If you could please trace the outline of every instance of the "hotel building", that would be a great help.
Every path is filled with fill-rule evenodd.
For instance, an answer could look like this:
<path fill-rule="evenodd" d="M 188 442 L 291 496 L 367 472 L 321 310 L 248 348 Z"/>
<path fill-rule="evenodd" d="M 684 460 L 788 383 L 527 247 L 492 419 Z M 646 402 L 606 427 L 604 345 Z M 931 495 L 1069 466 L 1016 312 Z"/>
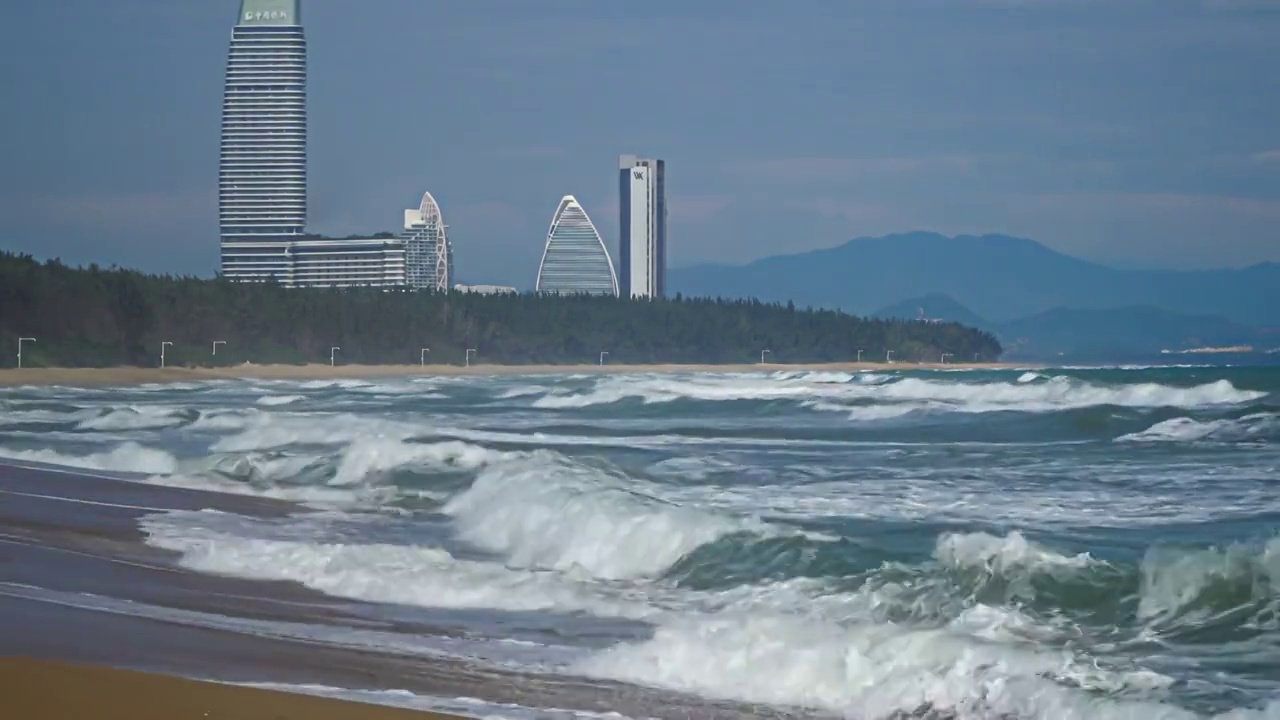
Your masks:
<path fill-rule="evenodd" d="M 620 292 L 623 297 L 638 298 L 660 298 L 666 295 L 666 266 L 667 213 L 665 199 L 665 162 L 660 159 L 639 158 L 633 155 L 620 155 L 619 160 L 619 276 Z"/>
<path fill-rule="evenodd" d="M 452 247 L 447 235 L 448 226 L 444 223 L 440 207 L 430 192 L 425 192 L 418 208 L 404 210 L 404 232 L 402 236 L 406 246 L 407 270 L 407 282 L 413 288 L 446 292 L 452 287 L 454 275 Z"/>
<path fill-rule="evenodd" d="M 404 241 L 391 238 L 325 238 L 306 234 L 307 186 L 306 41 L 302 25 L 300 0 L 242 0 L 228 53 L 223 101 L 219 174 L 219 214 L 222 276 L 237 281 L 274 281 L 288 287 L 404 286 L 407 282 L 407 253 Z"/>
<path fill-rule="evenodd" d="M 584 209 L 574 196 L 566 195 L 560 201 L 551 221 L 536 281 L 536 290 L 540 293 L 618 295 L 618 285 L 611 258 L 597 230 Z"/>
<path fill-rule="evenodd" d="M 219 181 L 219 209 L 223 275 L 235 279 L 283 278 L 290 273 L 282 263 L 289 255 L 281 246 L 305 232 L 307 206 L 306 87 L 306 42 L 301 22 L 300 0 L 242 0 L 238 21 L 233 30 L 227 63 L 222 115 Z"/>

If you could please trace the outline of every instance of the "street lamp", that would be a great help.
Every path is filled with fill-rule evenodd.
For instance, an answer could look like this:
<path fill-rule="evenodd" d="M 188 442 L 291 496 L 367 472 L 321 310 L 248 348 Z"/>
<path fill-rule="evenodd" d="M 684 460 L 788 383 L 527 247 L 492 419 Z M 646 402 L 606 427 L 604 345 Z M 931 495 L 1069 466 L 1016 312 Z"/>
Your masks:
<path fill-rule="evenodd" d="M 609 351 L 602 351 L 600 354 L 599 363 L 602 367 L 604 363 L 604 358 L 609 355 Z"/>
<path fill-rule="evenodd" d="M 24 342 L 36 342 L 36 339 L 32 337 L 19 337 L 18 342 L 17 361 L 19 370 L 22 368 L 22 347 Z"/>
<path fill-rule="evenodd" d="M 225 345 L 227 341 L 213 341 L 212 346 L 212 356 L 216 356 L 218 345 Z"/>
<path fill-rule="evenodd" d="M 425 358 L 426 354 L 430 352 L 430 348 L 422 348 L 420 351 L 420 366 L 425 366 Z"/>
<path fill-rule="evenodd" d="M 475 348 L 470 348 L 465 350 L 465 358 L 464 362 L 466 367 L 469 367 L 470 363 L 470 358 L 473 354 L 477 352 Z"/>
<path fill-rule="evenodd" d="M 892 363 L 892 355 L 893 351 L 891 350 L 887 350 L 886 353 L 886 364 L 888 364 Z"/>
<path fill-rule="evenodd" d="M 335 355 L 337 351 L 341 350 L 340 346 L 333 346 L 330 350 L 330 364 L 332 368 L 335 364 Z"/>
<path fill-rule="evenodd" d="M 164 341 L 161 343 L 160 366 L 162 368 L 164 368 L 166 363 L 165 358 L 165 347 L 174 345 L 171 341 Z"/>
<path fill-rule="evenodd" d="M 856 362 L 860 364 L 863 351 L 862 349 L 858 349 L 857 352 L 857 360 Z"/>
<path fill-rule="evenodd" d="M 765 363 L 765 357 L 767 354 L 771 354 L 771 350 L 767 349 L 761 350 L 761 356 L 760 363 L 763 364 Z"/>

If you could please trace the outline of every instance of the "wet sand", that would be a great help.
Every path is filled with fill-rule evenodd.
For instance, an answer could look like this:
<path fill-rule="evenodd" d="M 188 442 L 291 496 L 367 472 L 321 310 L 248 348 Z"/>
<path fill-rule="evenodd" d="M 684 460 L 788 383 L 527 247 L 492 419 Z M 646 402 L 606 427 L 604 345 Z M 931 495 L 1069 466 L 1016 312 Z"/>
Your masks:
<path fill-rule="evenodd" d="M 23 658 L 1 658 L 0 663 L 0 695 L 5 717 L 15 720 L 88 720 L 96 718 L 128 718 L 132 720 L 348 720 L 441 720 L 450 716 L 432 713 L 211 682 L 197 681 L 171 676 L 95 666 L 74 665 Z"/>
<path fill-rule="evenodd" d="M 292 380 L 392 378 L 474 375 L 478 376 L 509 375 L 656 373 L 711 373 L 809 371 L 848 372 L 922 369 L 1001 369 L 1034 367 L 1026 364 L 994 363 L 863 363 L 784 364 L 780 363 L 630 365 L 626 364 L 542 365 L 509 365 L 475 364 L 469 367 L 442 364 L 412 365 L 244 365 L 210 368 L 151 368 L 129 367 L 101 368 L 32 368 L 0 370 L 0 387 L 28 385 L 117 386 L 151 383 L 172 383 L 227 379 L 269 379 Z"/>

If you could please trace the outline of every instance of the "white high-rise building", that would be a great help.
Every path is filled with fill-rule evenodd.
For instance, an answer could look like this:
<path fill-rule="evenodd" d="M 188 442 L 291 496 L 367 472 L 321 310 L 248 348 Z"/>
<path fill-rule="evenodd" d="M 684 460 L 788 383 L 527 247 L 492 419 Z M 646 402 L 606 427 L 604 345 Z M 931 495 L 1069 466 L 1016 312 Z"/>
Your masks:
<path fill-rule="evenodd" d="M 639 298 L 660 298 L 666 295 L 666 259 L 667 213 L 665 199 L 665 162 L 660 159 L 640 158 L 634 155 L 620 155 L 619 161 L 620 196 L 619 201 L 619 289 L 622 297 Z"/>
<path fill-rule="evenodd" d="M 300 0 L 243 0 L 228 54 L 222 116 L 219 179 L 219 209 L 223 275 L 233 279 L 260 279 L 286 276 L 284 245 L 305 233 L 307 207 L 306 86 L 306 42 L 301 22 Z"/>
<path fill-rule="evenodd" d="M 406 209 L 404 215 L 404 232 L 402 236 L 406 246 L 408 286 L 418 289 L 428 289 L 445 292 L 450 289 L 454 281 L 452 246 L 447 235 L 448 226 L 444 223 L 440 207 L 430 192 L 425 192 L 418 209 Z"/>
<path fill-rule="evenodd" d="M 536 291 L 542 293 L 609 295 L 618 296 L 618 285 L 611 258 L 597 230 L 584 209 L 574 196 L 566 195 L 560 201 L 551 221 L 535 285 Z"/>

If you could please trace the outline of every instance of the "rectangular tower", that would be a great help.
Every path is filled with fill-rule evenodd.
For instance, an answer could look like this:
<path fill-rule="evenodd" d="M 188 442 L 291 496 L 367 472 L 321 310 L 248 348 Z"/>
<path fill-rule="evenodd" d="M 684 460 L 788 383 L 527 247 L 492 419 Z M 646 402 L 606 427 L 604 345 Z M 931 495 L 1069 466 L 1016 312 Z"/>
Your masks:
<path fill-rule="evenodd" d="M 660 159 L 640 158 L 633 155 L 620 155 L 619 160 L 619 293 L 621 297 L 640 298 L 665 298 L 667 216 L 665 198 L 665 162 Z"/>
<path fill-rule="evenodd" d="M 219 212 L 223 275 L 233 279 L 281 278 L 289 272 L 288 243 L 304 233 L 307 205 L 306 41 L 301 23 L 300 0 L 242 0 L 228 55 L 222 113 L 219 179 Z"/>

